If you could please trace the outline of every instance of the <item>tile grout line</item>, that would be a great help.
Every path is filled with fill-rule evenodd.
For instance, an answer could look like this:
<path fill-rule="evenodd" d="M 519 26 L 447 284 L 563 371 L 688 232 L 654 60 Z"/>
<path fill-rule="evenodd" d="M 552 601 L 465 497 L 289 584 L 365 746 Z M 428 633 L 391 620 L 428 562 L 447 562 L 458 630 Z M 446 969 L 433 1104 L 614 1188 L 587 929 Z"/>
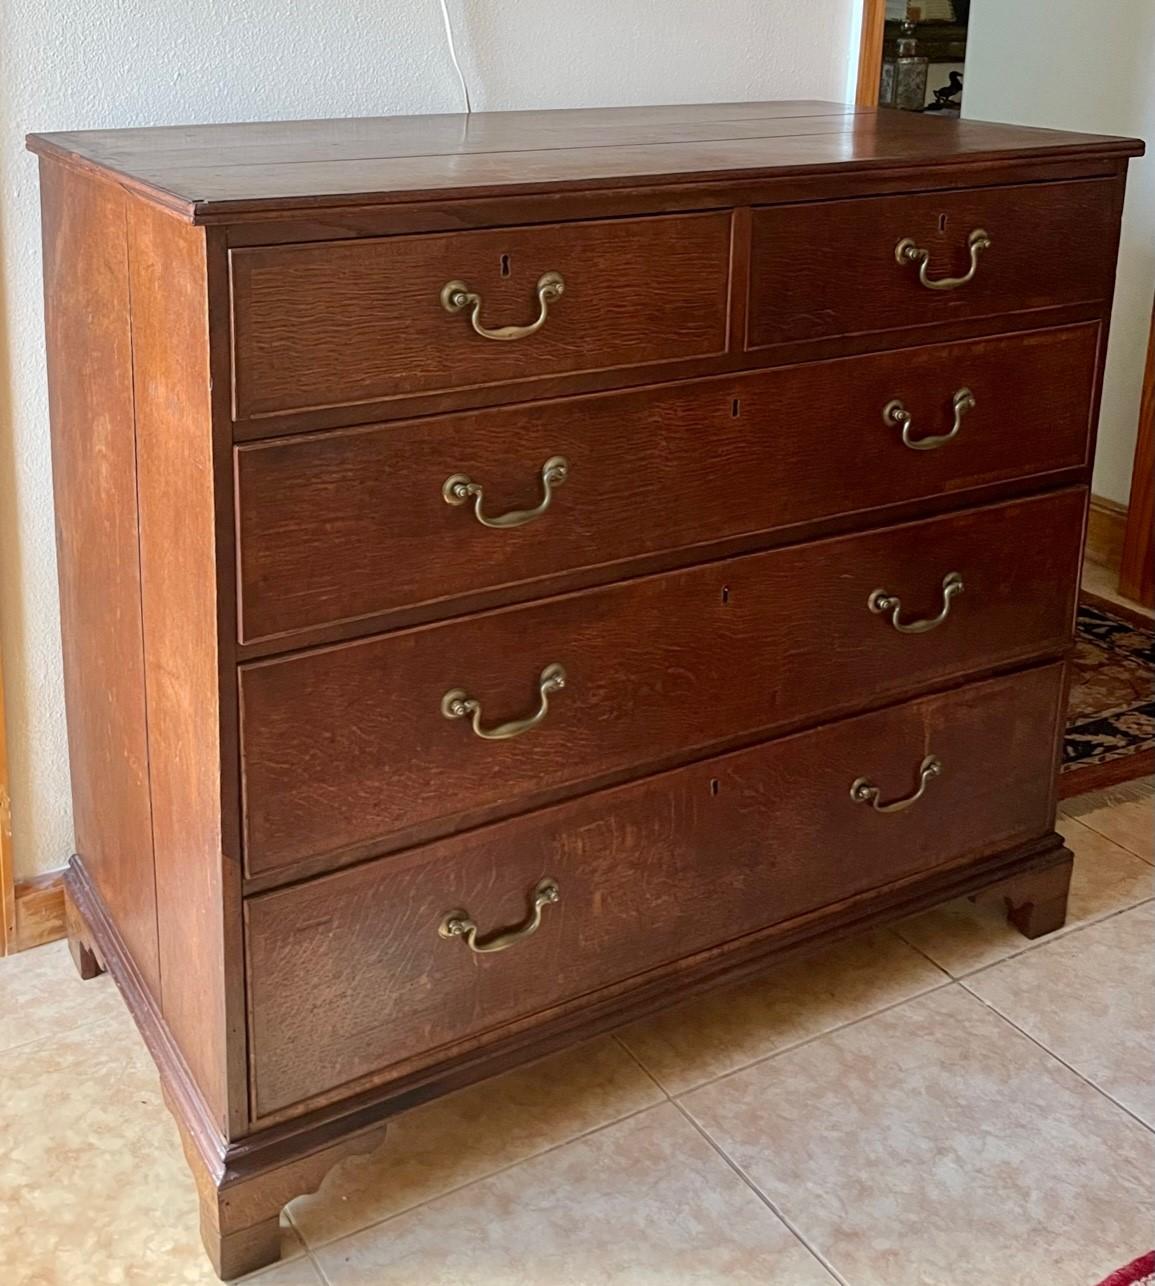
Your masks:
<path fill-rule="evenodd" d="M 670 1093 L 654 1073 L 647 1068 L 640 1058 L 620 1036 L 617 1032 L 613 1032 L 609 1034 L 614 1042 L 654 1085 L 668 1102 L 672 1097 Z"/>
<path fill-rule="evenodd" d="M 1021 1034 L 1051 1059 L 1060 1064 L 1099 1095 L 1118 1108 L 1149 1133 L 1155 1134 L 1155 1128 L 1139 1117 L 1130 1109 L 1044 1044 L 1007 1015 L 963 983 L 964 989 L 994 1015 Z"/>
<path fill-rule="evenodd" d="M 566 1138 L 539 1151 L 533 1152 L 476 1177 L 460 1183 L 356 1228 L 313 1246 L 306 1239 L 290 1213 L 290 1218 L 309 1254 L 328 1249 L 344 1241 L 425 1207 L 443 1198 L 463 1191 L 531 1161 L 536 1160 L 571 1144 L 586 1139 L 661 1106 L 670 1101 L 667 1097 L 664 1101 L 649 1103 L 611 1120 Z"/>
<path fill-rule="evenodd" d="M 317 1275 L 318 1279 L 322 1286 L 331 1286 L 331 1281 L 324 1271 L 322 1266 L 315 1257 L 310 1249 L 306 1245 L 306 1256 Z"/>
<path fill-rule="evenodd" d="M 1078 816 L 1068 813 L 1062 813 L 1065 820 L 1076 823 L 1101 839 L 1149 865 L 1155 865 L 1155 857 L 1150 857 L 1137 852 L 1126 843 L 1101 830 L 1083 817 Z M 1155 804 L 1155 798 L 1148 802 Z M 1107 809 L 1108 813 L 1115 809 Z"/>
<path fill-rule="evenodd" d="M 973 967 L 958 975 L 955 980 L 961 982 L 1004 963 L 1020 958 L 1042 948 L 1067 939 L 1082 931 L 1102 925 L 1119 916 L 1140 908 L 1155 900 L 1155 895 L 1150 895 L 1126 906 L 1110 910 L 1095 918 L 1073 924 L 1034 940 L 1026 940 L 1025 946 L 1009 954 Z"/>
<path fill-rule="evenodd" d="M 957 974 L 952 974 L 923 948 L 901 935 L 901 925 L 894 926 L 892 930 L 901 940 L 957 982 L 1061 940 L 1155 901 L 1155 894 L 1150 894 L 1124 906 L 1111 909 L 1091 918 L 1068 925 L 1033 940 L 1023 938 L 1023 945 L 1005 954 L 968 968 Z"/>
<path fill-rule="evenodd" d="M 791 1234 L 800 1245 L 821 1265 L 840 1286 L 848 1286 L 847 1281 L 820 1252 L 810 1244 L 767 1194 L 763 1192 L 737 1162 L 720 1146 L 703 1126 L 689 1112 L 679 1100 L 672 1100 L 673 1104 L 687 1122 L 703 1139 L 712 1150 L 754 1195 Z"/>
<path fill-rule="evenodd" d="M 304 1249 L 307 1256 L 312 1257 L 312 1253 L 303 1233 L 297 1224 L 291 1209 L 293 1198 L 282 1208 L 282 1212 Z M 314 1191 L 319 1192 L 320 1186 Z M 322 1179 L 322 1187 L 324 1183 L 324 1179 Z M 327 1178 L 328 1174 L 324 1176 Z"/>
<path fill-rule="evenodd" d="M 300 1255 L 280 1259 L 275 1263 L 236 1279 L 229 1279 L 224 1286 L 259 1286 L 262 1281 L 272 1277 L 282 1269 L 298 1263 L 303 1259 L 309 1262 L 323 1286 L 331 1286 L 329 1280 L 304 1242 L 300 1237 L 302 1250 Z"/>
<path fill-rule="evenodd" d="M 959 980 L 947 974 L 936 965 L 944 975 L 943 981 L 864 1014 L 777 1048 L 748 1062 L 669 1094 L 670 1100 L 675 1103 L 681 1098 L 773 1060 L 783 1055 L 840 1032 L 956 984 Z"/>
<path fill-rule="evenodd" d="M 1150 866 L 1155 865 L 1155 860 L 1135 851 L 1120 840 L 1100 830 L 1084 819 L 1070 814 L 1063 814 L 1065 819 L 1074 822 L 1083 827 L 1102 839 Z"/>
<path fill-rule="evenodd" d="M 1061 804 L 1058 811 L 1065 820 L 1072 821 L 1096 835 L 1149 865 L 1155 865 L 1155 861 L 1135 851 L 1122 841 L 1102 831 L 1081 816 L 1066 812 Z M 1113 812 L 1115 808 L 1107 805 L 1102 811 Z M 1155 794 L 1153 797 L 1148 802 L 1155 803 Z M 1126 801 L 1130 802 L 1144 802 L 1142 801 Z"/>
<path fill-rule="evenodd" d="M 49 1042 L 58 1043 L 62 1037 L 66 1037 L 118 1019 L 122 1015 L 118 1013 L 90 1019 L 81 1023 L 76 1026 L 56 1029 L 48 1033 L 0 1050 L 0 1064 L 8 1055 L 28 1050 L 35 1046 Z M 134 1024 L 133 1031 L 137 1030 Z"/>
<path fill-rule="evenodd" d="M 424 1207 L 442 1198 L 464 1190 L 532 1160 L 545 1156 L 571 1143 L 586 1139 L 665 1103 L 671 1103 L 683 1116 L 687 1115 L 677 1098 L 644 1065 L 615 1032 L 609 1035 L 641 1070 L 663 1097 L 661 1102 L 648 1104 L 622 1116 L 560 1141 L 538 1152 L 533 1152 L 477 1177 L 455 1185 L 422 1200 L 313 1246 L 307 1239 L 287 1206 L 285 1212 L 311 1258 L 316 1251 L 328 1249 L 346 1240 Z M 766 1055 L 677 1092 L 679 1096 L 696 1092 L 787 1053 L 952 986 L 959 982 L 931 961 L 944 976 L 941 982 L 878 1009 L 777 1049 Z M 697 1123 L 687 1116 L 698 1130 Z"/>
<path fill-rule="evenodd" d="M 907 939 L 901 934 L 901 922 L 892 927 L 892 931 L 900 941 L 954 981 L 958 980 L 948 969 L 936 960 L 924 949 L 914 942 Z"/>

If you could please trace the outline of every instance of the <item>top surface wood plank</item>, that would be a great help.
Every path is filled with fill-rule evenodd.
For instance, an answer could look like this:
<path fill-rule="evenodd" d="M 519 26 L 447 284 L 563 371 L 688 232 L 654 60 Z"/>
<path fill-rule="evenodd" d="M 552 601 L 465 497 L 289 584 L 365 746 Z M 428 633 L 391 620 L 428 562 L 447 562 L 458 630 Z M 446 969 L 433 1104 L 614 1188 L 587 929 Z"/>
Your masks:
<path fill-rule="evenodd" d="M 1135 155 L 1143 146 L 1134 140 L 958 120 L 809 101 L 610 108 L 168 127 L 33 134 L 27 144 L 34 151 L 83 168 L 102 171 L 192 218 L 250 211 L 516 193 L 728 178 L 752 178 L 807 171 L 958 164 L 994 159 L 1103 154 Z"/>

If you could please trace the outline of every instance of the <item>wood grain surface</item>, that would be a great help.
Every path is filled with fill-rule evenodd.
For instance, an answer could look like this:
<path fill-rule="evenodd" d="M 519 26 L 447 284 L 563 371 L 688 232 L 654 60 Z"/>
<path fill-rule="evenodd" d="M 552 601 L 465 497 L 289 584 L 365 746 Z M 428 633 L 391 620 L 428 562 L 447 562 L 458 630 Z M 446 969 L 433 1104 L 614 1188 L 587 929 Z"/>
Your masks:
<path fill-rule="evenodd" d="M 84 977 L 107 965 L 146 1035 L 197 1179 L 206 1249 L 222 1274 L 250 1272 L 277 1256 L 279 1208 L 403 1110 L 803 949 L 992 885 L 1004 891 L 1015 924 L 1032 936 L 1063 922 L 1071 860 L 1054 828 L 1058 739 L 1126 167 L 1139 142 L 802 102 L 98 131 L 32 136 L 44 170 L 45 287 L 66 687 L 79 854 L 67 872 L 67 933 Z M 494 532 L 441 498 L 447 476 L 464 471 L 484 485 L 486 513 L 534 505 L 550 454 L 571 464 L 548 512 L 524 528 Z M 467 909 L 485 932 L 521 923 L 532 886 L 548 873 L 562 888 L 534 937 L 492 957 L 436 933 L 446 911 Z M 515 343 L 487 340 L 441 306 L 441 288 L 456 278 L 481 295 L 488 327 L 533 321 L 538 277 L 553 269 L 567 282 L 543 327 Z M 441 713 L 445 691 L 459 687 L 481 702 L 483 727 L 534 712 L 541 669 L 554 661 L 569 673 L 543 721 L 515 740 L 487 741 Z M 932 275 L 962 273 L 973 226 L 993 238 L 973 280 L 955 292 L 928 292 L 893 255 L 901 236 L 929 247 Z M 945 764 L 915 808 L 888 816 L 851 801 L 850 781 L 868 775 L 887 800 L 911 793 L 926 753 Z M 905 635 L 867 605 L 874 589 L 901 596 L 903 619 L 934 617 L 951 571 L 966 585 L 937 629 Z M 918 437 L 947 431 L 960 387 L 976 399 L 952 442 L 913 452 L 882 408 L 900 398 Z"/>
<path fill-rule="evenodd" d="M 44 164 L 41 179 L 48 382 L 65 689 L 76 845 L 151 991 L 159 995 L 160 978 L 146 719 L 138 524 L 128 247 L 125 234 L 125 198 L 115 187 L 82 182 L 56 165 Z"/>
<path fill-rule="evenodd" d="M 893 698 L 963 675 L 1066 649 L 1069 644 L 1086 493 L 1076 491 L 760 554 L 243 667 L 241 679 L 247 870 L 256 875 L 312 858 L 345 860 L 479 819 L 486 811 L 515 812 L 543 799 L 731 741 Z M 482 703 L 484 725 L 525 717 L 536 709 L 538 675 L 551 663 L 563 664 L 569 677 L 541 726 L 514 740 L 487 743 L 474 735 L 467 720 L 446 720 L 439 707 L 446 691 L 460 688 Z M 960 572 L 967 584 L 944 625 L 925 635 L 901 634 L 866 605 L 875 588 L 901 595 L 908 617 L 932 617 L 941 610 L 943 577 Z"/>
<path fill-rule="evenodd" d="M 1133 467 L 1126 532 L 1120 560 L 1119 592 L 1149 607 L 1155 607 L 1155 313 L 1153 311 L 1139 412 L 1139 422 Z"/>
<path fill-rule="evenodd" d="M 962 120 L 948 121 L 909 114 L 806 101 L 645 107 L 175 127 L 30 135 L 29 147 L 76 167 L 110 172 L 194 220 L 355 204 L 386 204 L 423 197 L 434 199 L 516 192 L 591 190 L 646 182 L 680 183 L 767 174 L 975 164 L 991 158 L 1021 161 L 1039 156 L 1136 155 L 1143 149 L 1139 141 Z"/>
<path fill-rule="evenodd" d="M 915 872 L 1043 833 L 1049 827 L 1049 779 L 1063 668 L 1053 666 L 853 719 L 582 799 L 302 886 L 249 900 L 247 908 L 255 1090 L 259 1116 L 390 1066 L 438 1058 L 442 1047 L 576 995 Z M 474 955 L 463 940 L 441 938 L 437 929 L 446 913 L 464 908 L 485 933 L 524 922 L 529 894 L 544 876 L 557 880 L 561 895 L 533 936 L 496 955 Z M 922 758 L 938 754 L 945 769 L 917 804 L 902 813 L 881 814 L 850 799 L 850 783 L 866 774 L 892 799 L 912 794 Z"/>
<path fill-rule="evenodd" d="M 214 438 L 209 372 L 211 334 L 206 309 L 208 255 L 204 235 L 135 197 L 128 210 L 132 238 L 133 354 L 136 373 L 141 568 L 158 922 L 162 968 L 164 1017 L 213 1113 L 216 1126 L 226 1137 L 245 1128 L 247 1103 L 237 1071 L 244 1020 L 241 990 L 240 875 L 237 857 L 226 858 L 224 841 L 229 795 L 222 773 L 222 744 L 233 721 L 235 671 L 227 622 L 227 592 L 218 581 L 217 503 L 229 504 L 230 491 L 216 486 L 216 441 L 227 462 L 227 420 Z"/>
<path fill-rule="evenodd" d="M 1111 298 L 1117 240 L 1116 185 L 1108 180 L 1066 184 L 1049 184 L 771 208 L 754 212 L 747 347 L 760 348 L 843 335 L 942 324 L 978 317 Z M 980 255 L 974 279 L 958 289 L 937 292 L 920 284 L 918 265 L 899 265 L 894 254 L 899 241 L 909 238 L 930 252 L 928 278 L 959 278 L 970 268 L 968 237 L 976 228 L 988 232 L 992 245 Z"/>
<path fill-rule="evenodd" d="M 533 596 L 575 569 L 596 568 L 603 582 L 625 574 L 629 559 L 684 547 L 708 556 L 710 542 L 951 493 L 961 504 L 971 488 L 1085 464 L 1099 329 L 1094 324 L 710 380 L 242 446 L 236 456 L 242 639 L 254 640 L 430 603 L 436 617 L 460 613 L 460 598 L 515 586 L 519 597 Z M 544 516 L 518 529 L 489 530 L 465 507 L 447 505 L 441 491 L 447 477 L 463 472 L 485 487 L 484 512 L 491 515 L 533 506 L 542 499 L 541 466 L 561 454 L 570 468 Z M 963 387 L 975 395 L 957 439 L 936 450 L 911 451 L 881 412 L 896 397 L 909 409 L 914 440 L 951 431 L 954 397 Z"/>
<path fill-rule="evenodd" d="M 728 341 L 730 214 L 724 213 L 571 223 L 432 236 L 237 250 L 231 253 L 236 415 L 239 420 L 328 406 L 367 403 L 401 395 L 638 365 L 650 367 L 724 352 Z M 563 275 L 565 287 L 538 333 L 507 343 L 476 335 L 465 312 L 448 313 L 440 294 L 448 282 L 460 281 L 484 299 L 479 319 L 487 327 L 528 324 L 538 319 L 537 282 L 550 271 Z"/>

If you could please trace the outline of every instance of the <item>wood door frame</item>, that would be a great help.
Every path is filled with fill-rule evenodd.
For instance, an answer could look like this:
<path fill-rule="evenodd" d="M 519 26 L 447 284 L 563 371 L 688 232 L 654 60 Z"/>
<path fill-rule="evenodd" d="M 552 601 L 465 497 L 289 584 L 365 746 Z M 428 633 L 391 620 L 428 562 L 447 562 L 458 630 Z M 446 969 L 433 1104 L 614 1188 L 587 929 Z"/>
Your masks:
<path fill-rule="evenodd" d="M 1153 308 L 1143 387 L 1128 509 L 1119 568 L 1119 593 L 1148 607 L 1155 606 L 1155 498 L 1155 308 Z"/>
<path fill-rule="evenodd" d="M 886 0 L 863 0 L 863 8 L 860 43 L 857 88 L 855 101 L 858 106 L 874 107 L 878 105 L 883 52 L 886 6 Z"/>
<path fill-rule="evenodd" d="M 5 718 L 3 676 L 0 669 L 0 959 L 16 949 L 16 898 L 11 829 L 11 808 L 9 788 Z"/>
<path fill-rule="evenodd" d="M 14 868 L 6 733 L 4 717 L 4 694 L 3 673 L 0 667 L 0 958 L 59 939 L 65 935 L 65 916 L 62 871 L 51 871 L 17 881 Z"/>

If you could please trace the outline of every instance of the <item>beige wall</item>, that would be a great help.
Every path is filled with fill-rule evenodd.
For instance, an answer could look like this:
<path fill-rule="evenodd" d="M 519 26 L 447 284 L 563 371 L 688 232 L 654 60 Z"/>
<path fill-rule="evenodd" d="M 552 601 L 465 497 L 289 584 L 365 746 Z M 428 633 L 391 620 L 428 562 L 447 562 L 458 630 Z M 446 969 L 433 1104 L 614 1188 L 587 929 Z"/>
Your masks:
<path fill-rule="evenodd" d="M 1155 0 L 1111 0 L 1110 4 L 1084 0 L 974 0 L 968 36 L 963 113 L 970 118 L 1142 137 L 1155 148 Z M 1128 500 L 1144 362 L 1155 290 L 1155 154 L 1131 163 L 1093 487 L 1098 494 L 1122 503 Z"/>
<path fill-rule="evenodd" d="M 0 635 L 6 674 L 17 872 L 24 875 L 63 864 L 72 842 L 60 664 L 47 420 L 44 386 L 35 162 L 21 148 L 25 132 L 148 124 L 460 110 L 460 89 L 447 54 L 438 0 L 248 0 L 245 4 L 195 0 L 2 0 L 0 6 L 0 389 Z M 858 0 L 549 0 L 450 0 L 475 109 L 808 97 L 841 100 L 854 96 L 850 77 L 857 50 Z"/>

